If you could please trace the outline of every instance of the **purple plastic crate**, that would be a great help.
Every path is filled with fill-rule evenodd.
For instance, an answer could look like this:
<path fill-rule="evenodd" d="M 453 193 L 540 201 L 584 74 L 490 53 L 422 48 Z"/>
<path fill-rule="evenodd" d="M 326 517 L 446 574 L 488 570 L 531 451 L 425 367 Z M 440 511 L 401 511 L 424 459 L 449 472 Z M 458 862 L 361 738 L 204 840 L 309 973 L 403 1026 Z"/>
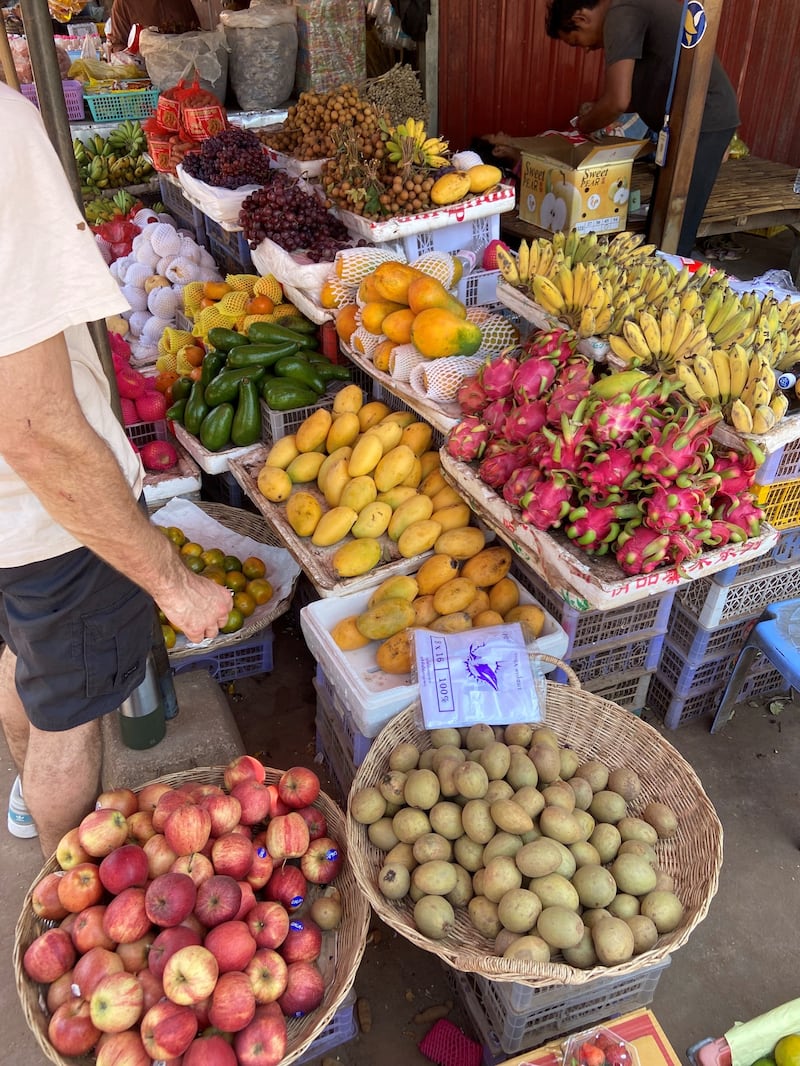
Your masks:
<path fill-rule="evenodd" d="M 698 690 L 706 689 L 713 686 L 723 689 L 730 678 L 736 658 L 736 654 L 727 654 L 713 660 L 707 660 L 697 665 L 688 664 L 681 650 L 672 647 L 668 638 L 664 645 L 658 669 L 659 677 L 670 686 L 674 695 L 683 698 Z"/>
<path fill-rule="evenodd" d="M 124 427 L 126 435 L 131 443 L 139 447 L 156 440 L 167 441 L 170 437 L 166 420 L 162 420 L 129 424 Z"/>
<path fill-rule="evenodd" d="M 671 611 L 667 638 L 672 648 L 680 653 L 688 665 L 695 667 L 708 660 L 718 659 L 727 654 L 732 655 L 738 653 L 757 616 L 747 619 L 738 619 L 728 624 L 711 629 L 704 628 L 693 615 L 684 608 L 680 602 L 676 600 Z"/>
<path fill-rule="evenodd" d="M 780 672 L 772 664 L 767 658 L 760 654 L 756 658 L 752 664 L 747 678 L 743 684 L 738 695 L 737 702 L 762 698 L 769 696 L 783 696 L 791 694 L 791 687 Z"/>
<path fill-rule="evenodd" d="M 675 729 L 689 721 L 714 713 L 718 710 L 724 691 L 724 685 L 715 684 L 711 687 L 683 697 L 675 696 L 670 682 L 664 679 L 658 670 L 652 677 L 647 698 L 647 707 L 670 729 Z"/>
<path fill-rule="evenodd" d="M 84 120 L 85 114 L 83 87 L 81 82 L 73 80 L 63 80 L 62 85 L 68 120 L 73 121 Z M 35 83 L 24 83 L 20 85 L 20 92 L 39 109 L 38 94 Z"/>
<path fill-rule="evenodd" d="M 658 666 L 662 647 L 665 638 L 663 634 L 641 640 L 627 641 L 611 648 L 574 653 L 567 661 L 582 683 L 587 684 L 599 678 L 611 682 L 615 676 L 632 672 L 651 672 Z M 563 671 L 558 670 L 553 673 L 553 680 L 565 683 L 567 678 Z"/>
<path fill-rule="evenodd" d="M 267 627 L 258 640 L 253 640 L 223 648 L 216 652 L 206 649 L 193 656 L 176 660 L 172 665 L 172 673 L 176 675 L 194 669 L 207 669 L 214 680 L 220 683 L 229 683 L 245 677 L 271 672 L 273 667 L 273 635 L 271 627 Z"/>
<path fill-rule="evenodd" d="M 356 997 L 355 992 L 351 990 L 329 1024 L 300 1057 L 294 1060 L 296 1066 L 304 1066 L 321 1059 L 329 1052 L 354 1039 L 358 1034 L 358 1027 L 355 1014 L 355 1007 Z"/>

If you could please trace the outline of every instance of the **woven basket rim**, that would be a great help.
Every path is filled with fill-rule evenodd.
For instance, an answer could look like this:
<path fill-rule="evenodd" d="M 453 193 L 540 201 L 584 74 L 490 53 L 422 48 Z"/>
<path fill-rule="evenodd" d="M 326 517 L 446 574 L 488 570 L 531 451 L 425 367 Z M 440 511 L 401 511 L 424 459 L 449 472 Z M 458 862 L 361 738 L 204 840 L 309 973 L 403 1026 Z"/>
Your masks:
<path fill-rule="evenodd" d="M 301 1019 L 286 1019 L 288 1032 L 287 1053 L 278 1066 L 288 1066 L 303 1054 L 328 1025 L 352 988 L 366 944 L 370 913 L 366 897 L 358 890 L 350 859 L 345 816 L 341 808 L 322 790 L 314 805 L 320 807 L 326 817 L 329 833 L 345 851 L 346 860 L 336 880 L 341 896 L 343 908 L 342 921 L 336 932 L 334 978 L 328 986 L 321 1006 Z M 30 906 L 33 889 L 44 876 L 61 868 L 53 853 L 29 886 L 16 924 L 12 955 L 16 987 L 26 1021 L 43 1054 L 57 1066 L 91 1066 L 96 1062 L 93 1055 L 74 1057 L 62 1056 L 47 1039 L 48 1014 L 44 1002 L 44 988 L 29 979 L 22 968 L 22 956 L 30 942 L 51 923 L 40 923 Z M 221 784 L 224 766 L 214 767 L 199 767 L 154 778 L 133 789 L 137 793 L 150 784 L 165 783 L 172 787 L 191 782 Z M 266 766 L 266 784 L 276 783 L 283 772 Z"/>
<path fill-rule="evenodd" d="M 248 621 L 234 634 L 219 634 L 209 646 L 199 648 L 194 646 L 171 650 L 168 657 L 172 663 L 205 655 L 212 655 L 217 652 L 247 642 L 260 633 L 288 610 L 291 604 L 299 575 L 293 581 L 290 592 L 254 623 Z M 285 547 L 263 517 L 225 504 L 194 501 L 195 505 L 210 517 L 239 535 L 248 536 L 269 546 Z"/>
<path fill-rule="evenodd" d="M 494 981 L 509 981 L 532 985 L 579 985 L 600 978 L 611 979 L 626 976 L 661 962 L 686 942 L 693 929 L 704 919 L 717 889 L 722 861 L 723 830 L 715 811 L 693 767 L 652 727 L 618 705 L 579 688 L 547 681 L 545 725 L 554 729 L 562 746 L 569 746 L 582 756 L 605 759 L 612 768 L 624 765 L 636 770 L 642 780 L 642 797 L 628 808 L 635 815 L 647 802 L 659 800 L 670 804 L 679 816 L 679 830 L 673 839 L 656 844 L 661 867 L 675 877 L 677 894 L 684 905 L 684 915 L 676 931 L 661 935 L 655 947 L 619 965 L 577 969 L 558 959 L 542 965 L 494 956 L 493 942 L 479 934 L 466 915 L 466 908 L 456 908 L 456 925 L 442 941 L 422 936 L 413 923 L 413 904 L 408 899 L 392 902 L 382 895 L 375 884 L 383 853 L 370 842 L 366 826 L 357 823 L 350 813 L 351 797 L 361 788 L 376 784 L 385 771 L 388 755 L 400 742 L 411 741 L 423 749 L 431 746 L 426 732 L 422 727 L 418 700 L 395 717 L 381 730 L 356 773 L 348 799 L 347 827 L 350 853 L 356 879 L 379 918 L 418 947 L 431 952 L 456 969 L 480 974 Z M 673 786 L 676 795 L 664 791 Z"/>

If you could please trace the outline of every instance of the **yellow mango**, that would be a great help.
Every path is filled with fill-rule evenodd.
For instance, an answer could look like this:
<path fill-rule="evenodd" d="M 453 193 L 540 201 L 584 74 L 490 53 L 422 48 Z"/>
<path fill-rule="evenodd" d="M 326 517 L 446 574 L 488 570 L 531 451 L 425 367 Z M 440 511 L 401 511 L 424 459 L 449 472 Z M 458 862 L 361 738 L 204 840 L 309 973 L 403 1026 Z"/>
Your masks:
<path fill-rule="evenodd" d="M 348 471 L 349 460 L 343 455 L 333 463 L 327 472 L 324 481 L 325 485 L 324 494 L 326 503 L 330 508 L 339 507 L 343 490 L 351 479 Z"/>
<path fill-rule="evenodd" d="M 335 552 L 332 561 L 333 568 L 340 578 L 347 578 L 361 575 L 373 569 L 382 558 L 382 547 L 376 539 L 364 538 L 346 543 Z"/>
<path fill-rule="evenodd" d="M 356 619 L 356 626 L 361 635 L 373 639 L 383 640 L 389 637 L 413 624 L 415 617 L 414 609 L 407 600 L 400 598 L 390 598 L 381 601 L 361 614 Z"/>
<path fill-rule="evenodd" d="M 377 490 L 373 479 L 366 474 L 350 480 L 344 487 L 339 500 L 339 505 L 348 506 L 359 513 L 369 504 L 375 501 L 377 497 Z"/>
<path fill-rule="evenodd" d="M 351 477 L 355 477 L 372 474 L 383 457 L 383 447 L 381 439 L 377 435 L 365 433 L 356 443 L 350 456 L 348 469 Z"/>
<path fill-rule="evenodd" d="M 383 600 L 389 598 L 400 598 L 412 602 L 418 595 L 418 584 L 412 575 L 394 575 L 381 583 L 372 593 L 368 602 L 368 607 L 372 607 Z"/>
<path fill-rule="evenodd" d="M 414 625 L 418 627 L 428 627 L 439 615 L 435 610 L 433 604 L 433 595 L 429 594 L 424 596 L 417 596 L 411 605 L 414 607 L 416 617 Z"/>
<path fill-rule="evenodd" d="M 360 426 L 357 413 L 353 412 L 341 412 L 333 421 L 326 438 L 326 450 L 329 454 L 339 448 L 353 445 L 360 433 Z"/>
<path fill-rule="evenodd" d="M 376 346 L 373 352 L 372 358 L 375 369 L 388 374 L 390 363 L 391 353 L 397 346 L 395 342 L 385 339 Z"/>
<path fill-rule="evenodd" d="M 331 637 L 339 648 L 344 651 L 356 650 L 369 644 L 370 640 L 360 634 L 355 624 L 357 616 L 353 615 L 341 620 L 335 624 L 330 633 Z"/>
<path fill-rule="evenodd" d="M 299 454 L 287 467 L 286 472 L 293 484 L 313 482 L 317 478 L 319 470 L 326 457 L 322 452 L 313 451 Z"/>
<path fill-rule="evenodd" d="M 389 523 L 388 530 L 389 537 L 396 542 L 407 527 L 413 523 L 430 518 L 433 510 L 432 503 L 429 497 L 420 494 L 416 494 L 404 502 L 395 510 Z"/>
<path fill-rule="evenodd" d="M 461 611 L 441 616 L 431 623 L 429 628 L 437 632 L 446 633 L 453 633 L 462 632 L 473 628 L 473 623 L 471 617 L 465 611 Z"/>
<path fill-rule="evenodd" d="M 390 637 L 380 645 L 376 652 L 376 663 L 383 672 L 393 675 L 401 675 L 410 674 L 412 667 L 412 637 L 407 629 L 399 632 Z"/>
<path fill-rule="evenodd" d="M 432 427 L 424 422 L 418 421 L 410 424 L 404 428 L 400 442 L 406 445 L 419 457 L 430 448 L 432 437 Z"/>
<path fill-rule="evenodd" d="M 434 510 L 439 510 L 451 506 L 461 504 L 465 502 L 463 498 L 458 491 L 449 485 L 446 485 L 432 496 Z"/>
<path fill-rule="evenodd" d="M 415 458 L 409 474 L 402 480 L 401 485 L 417 489 L 422 478 L 421 464 L 418 458 Z"/>
<path fill-rule="evenodd" d="M 459 575 L 460 571 L 459 563 L 452 556 L 441 554 L 435 554 L 429 559 L 425 560 L 418 570 L 416 576 L 419 591 L 422 596 L 434 594 L 444 583 Z"/>
<path fill-rule="evenodd" d="M 388 315 L 383 319 L 382 330 L 387 339 L 396 344 L 407 344 L 411 342 L 413 324 L 415 319 L 415 313 L 409 308 L 404 308 Z"/>
<path fill-rule="evenodd" d="M 382 324 L 386 317 L 393 312 L 405 309 L 403 304 L 385 300 L 371 301 L 361 307 L 361 324 L 368 332 L 378 335 L 383 333 Z"/>
<path fill-rule="evenodd" d="M 465 562 L 462 568 L 462 576 L 467 577 L 479 587 L 489 587 L 506 577 L 511 566 L 512 560 L 511 550 L 505 546 L 497 546 L 484 549 Z"/>
<path fill-rule="evenodd" d="M 357 299 L 359 304 L 363 306 L 366 303 L 383 299 L 376 288 L 373 274 L 372 273 L 364 277 L 360 283 L 357 292 Z"/>
<path fill-rule="evenodd" d="M 391 508 L 385 503 L 375 501 L 366 505 L 360 512 L 350 532 L 355 538 L 377 538 L 385 533 L 392 515 Z"/>
<path fill-rule="evenodd" d="M 475 527 L 467 527 L 465 528 L 449 530 L 442 533 L 435 543 L 436 552 L 450 555 L 460 561 L 464 561 L 479 553 L 485 546 L 485 536 L 482 530 Z"/>
<path fill-rule="evenodd" d="M 338 449 L 327 456 L 319 470 L 317 477 L 317 486 L 324 494 L 327 475 L 328 471 L 332 468 L 335 463 L 343 457 L 349 460 L 352 453 L 352 448 L 348 446 Z"/>
<path fill-rule="evenodd" d="M 537 605 L 529 604 L 531 605 L 518 605 L 507 612 L 504 616 L 504 622 L 510 624 L 516 622 L 521 623 L 532 631 L 534 637 L 538 637 L 541 633 L 544 625 L 545 617 L 544 611 Z"/>
<path fill-rule="evenodd" d="M 405 558 L 413 558 L 430 550 L 434 545 L 441 534 L 441 525 L 429 519 L 410 524 L 403 532 L 398 539 L 397 546 L 400 555 Z"/>
<path fill-rule="evenodd" d="M 422 471 L 422 475 L 423 481 L 432 472 L 439 469 L 441 464 L 441 459 L 438 451 L 431 450 L 425 452 L 420 456 L 420 460 Z"/>
<path fill-rule="evenodd" d="M 480 327 L 476 324 L 462 319 L 448 310 L 440 308 L 428 308 L 415 316 L 411 328 L 410 340 L 426 358 L 434 359 L 456 355 L 468 356 L 474 354 L 480 348 L 482 337 Z"/>
<path fill-rule="evenodd" d="M 431 201 L 437 205 L 445 205 L 453 203 L 464 198 L 470 190 L 470 181 L 466 172 L 453 171 L 448 173 L 437 179 L 430 191 Z"/>
<path fill-rule="evenodd" d="M 469 180 L 469 191 L 475 194 L 479 194 L 484 192 L 501 182 L 502 176 L 502 172 L 498 167 L 487 164 L 479 164 L 470 168 L 466 171 L 466 175 Z"/>
<path fill-rule="evenodd" d="M 460 575 L 446 582 L 438 588 L 434 594 L 433 606 L 439 615 L 446 615 L 465 610 L 475 596 L 477 590 L 474 584 Z"/>
<path fill-rule="evenodd" d="M 372 274 L 372 289 L 384 300 L 388 300 L 407 305 L 407 296 L 408 288 L 412 281 L 421 276 L 421 272 L 406 264 L 395 261 L 389 261 L 380 264 Z"/>
<path fill-rule="evenodd" d="M 382 454 L 384 455 L 400 443 L 403 433 L 403 429 L 395 422 L 389 422 L 383 421 L 371 427 L 366 431 L 365 435 L 374 435 L 381 441 L 382 449 Z"/>
<path fill-rule="evenodd" d="M 267 455 L 266 460 L 266 465 L 286 469 L 293 459 L 297 457 L 300 453 L 296 445 L 296 438 L 294 433 L 281 438 L 274 443 Z"/>
<path fill-rule="evenodd" d="M 437 464 L 424 478 L 419 487 L 419 491 L 432 498 L 440 491 L 448 486 Z"/>
<path fill-rule="evenodd" d="M 336 313 L 335 320 L 335 326 L 338 337 L 346 344 L 350 342 L 351 337 L 357 326 L 357 314 L 359 309 L 356 303 L 343 305 Z"/>
<path fill-rule="evenodd" d="M 399 506 L 407 500 L 417 495 L 417 491 L 415 488 L 401 484 L 392 488 L 386 492 L 379 493 L 377 499 L 381 502 L 387 503 L 395 511 Z"/>
<path fill-rule="evenodd" d="M 504 617 L 510 610 L 519 604 L 519 586 L 511 577 L 505 577 L 489 588 L 489 607 Z"/>
<path fill-rule="evenodd" d="M 287 520 L 296 534 L 301 537 L 307 537 L 313 534 L 322 515 L 322 507 L 317 498 L 308 492 L 300 491 L 292 494 L 286 504 L 286 514 Z"/>
<path fill-rule="evenodd" d="M 391 413 L 390 408 L 384 403 L 380 401 L 370 401 L 362 406 L 358 412 L 361 431 L 364 432 L 368 429 L 382 420 Z"/>
<path fill-rule="evenodd" d="M 414 453 L 405 445 L 399 444 L 383 456 L 378 463 L 374 472 L 375 483 L 379 492 L 384 492 L 402 483 L 412 470 L 415 458 Z"/>
<path fill-rule="evenodd" d="M 490 609 L 489 597 L 486 591 L 482 589 L 477 589 L 473 598 L 464 609 L 473 619 L 479 614 Z"/>
<path fill-rule="evenodd" d="M 358 413 L 364 404 L 363 393 L 359 385 L 354 384 L 350 384 L 341 389 L 335 394 L 332 409 L 334 414 L 337 415 L 347 412 Z"/>
<path fill-rule="evenodd" d="M 463 503 L 453 504 L 433 511 L 431 516 L 434 520 L 439 522 L 442 527 L 443 532 L 453 529 L 461 528 L 469 525 L 471 515 L 471 511 L 468 505 Z"/>
<path fill-rule="evenodd" d="M 473 628 L 480 628 L 488 626 L 501 625 L 505 622 L 503 618 L 497 611 L 487 609 L 473 616 Z"/>
<path fill-rule="evenodd" d="M 267 500 L 277 503 L 288 499 L 292 490 L 292 482 L 285 470 L 280 467 L 265 465 L 259 473 L 257 480 L 258 489 Z"/>
<path fill-rule="evenodd" d="M 296 445 L 299 452 L 308 452 L 322 449 L 324 445 L 332 423 L 332 417 L 331 412 L 324 408 L 318 408 L 302 422 L 296 433 Z"/>
<path fill-rule="evenodd" d="M 400 410 L 398 411 L 393 411 L 388 415 L 382 419 L 382 423 L 395 422 L 403 428 L 418 420 L 415 413 L 411 411 Z"/>
<path fill-rule="evenodd" d="M 356 512 L 350 508 L 340 507 L 334 507 L 333 509 L 323 514 L 312 536 L 312 542 L 315 546 L 324 547 L 331 546 L 344 538 L 350 531 L 358 516 Z"/>
<path fill-rule="evenodd" d="M 452 295 L 436 278 L 429 276 L 423 276 L 412 281 L 408 288 L 407 298 L 409 307 L 415 314 L 428 308 L 437 307 L 449 310 L 458 317 L 465 318 L 466 314 L 466 309 L 463 304 Z"/>

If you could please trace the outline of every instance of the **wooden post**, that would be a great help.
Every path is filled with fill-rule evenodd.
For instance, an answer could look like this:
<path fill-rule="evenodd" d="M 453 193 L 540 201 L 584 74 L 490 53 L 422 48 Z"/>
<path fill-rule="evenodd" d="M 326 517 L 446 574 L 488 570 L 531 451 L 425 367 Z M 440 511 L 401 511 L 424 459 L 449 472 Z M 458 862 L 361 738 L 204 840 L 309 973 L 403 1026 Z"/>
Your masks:
<path fill-rule="evenodd" d="M 677 250 L 689 186 L 693 169 L 724 0 L 703 0 L 706 16 L 706 31 L 700 43 L 693 49 L 682 48 L 677 76 L 670 119 L 671 130 L 667 161 L 660 174 L 653 207 L 648 238 L 665 252 L 673 253 Z"/>
<path fill-rule="evenodd" d="M 0 65 L 2 65 L 6 83 L 11 87 L 19 91 L 19 82 L 11 50 L 4 18 L 0 11 Z"/>

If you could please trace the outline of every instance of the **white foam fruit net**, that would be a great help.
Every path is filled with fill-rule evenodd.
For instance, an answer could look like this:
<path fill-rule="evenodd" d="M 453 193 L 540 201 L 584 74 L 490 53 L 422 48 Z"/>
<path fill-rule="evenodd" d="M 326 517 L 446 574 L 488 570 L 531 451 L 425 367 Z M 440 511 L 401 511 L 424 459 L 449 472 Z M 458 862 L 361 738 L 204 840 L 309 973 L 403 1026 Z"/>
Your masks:
<path fill-rule="evenodd" d="M 483 362 L 481 357 L 453 356 L 427 362 L 421 366 L 419 374 L 415 373 L 414 382 L 420 381 L 418 386 L 430 399 L 440 402 L 454 401 L 458 390 L 466 378 L 474 376 Z"/>
<path fill-rule="evenodd" d="M 334 261 L 334 273 L 344 282 L 353 285 L 359 284 L 366 276 L 374 271 L 381 263 L 391 261 L 399 261 L 404 262 L 405 258 L 399 253 L 377 247 L 368 246 L 340 250 L 337 254 Z"/>
<path fill-rule="evenodd" d="M 444 252 L 432 251 L 427 253 L 410 264 L 415 268 L 439 281 L 447 289 L 451 289 L 455 282 L 455 275 L 456 267 L 454 257 Z"/>
<path fill-rule="evenodd" d="M 502 315 L 486 312 L 479 308 L 469 308 L 466 314 L 467 321 L 471 321 L 480 326 L 482 336 L 481 351 L 487 353 L 499 352 L 518 343 L 519 339 L 519 330 L 511 321 Z"/>

